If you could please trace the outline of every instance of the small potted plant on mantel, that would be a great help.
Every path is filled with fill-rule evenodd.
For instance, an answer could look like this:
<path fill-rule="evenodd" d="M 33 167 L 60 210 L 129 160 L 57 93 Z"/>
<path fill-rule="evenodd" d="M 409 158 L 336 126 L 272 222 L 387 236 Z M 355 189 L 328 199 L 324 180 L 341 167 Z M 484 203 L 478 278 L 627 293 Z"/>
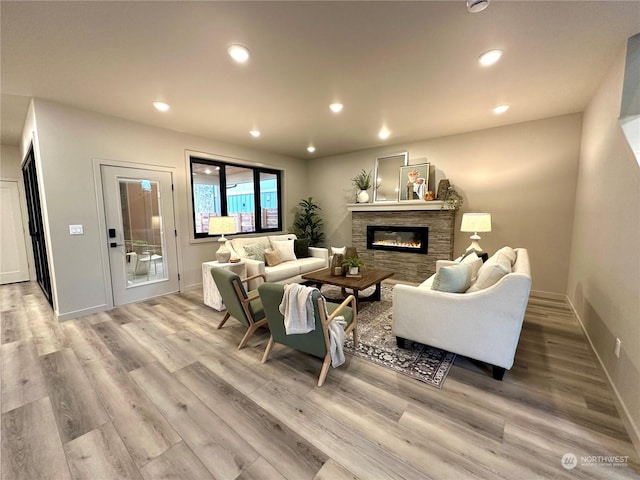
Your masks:
<path fill-rule="evenodd" d="M 371 186 L 371 172 L 366 172 L 363 168 L 360 173 L 351 179 L 353 183 L 359 190 L 357 197 L 357 203 L 367 203 L 369 200 L 369 195 L 367 191 Z"/>
<path fill-rule="evenodd" d="M 365 267 L 365 262 L 361 258 L 357 257 L 351 257 L 344 259 L 343 264 L 342 262 L 343 267 L 347 267 L 347 276 L 352 277 L 358 277 L 361 275 L 359 270 Z"/>

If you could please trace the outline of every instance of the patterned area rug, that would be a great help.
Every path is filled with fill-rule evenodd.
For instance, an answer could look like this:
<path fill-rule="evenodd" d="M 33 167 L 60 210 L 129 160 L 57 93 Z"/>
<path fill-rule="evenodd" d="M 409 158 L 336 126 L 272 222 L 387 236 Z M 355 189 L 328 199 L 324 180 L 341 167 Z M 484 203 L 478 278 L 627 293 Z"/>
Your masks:
<path fill-rule="evenodd" d="M 396 346 L 396 340 L 392 332 L 392 286 L 382 285 L 381 302 L 361 302 L 358 317 L 359 346 L 354 350 L 351 334 L 345 343 L 345 352 L 365 359 L 435 387 L 441 388 L 457 355 L 449 352 L 408 340 L 406 342 L 406 349 L 401 349 Z M 323 286 L 322 293 L 329 298 L 336 299 L 341 298 L 339 288 L 331 286 Z M 373 287 L 362 292 L 362 296 L 366 296 L 373 291 Z"/>

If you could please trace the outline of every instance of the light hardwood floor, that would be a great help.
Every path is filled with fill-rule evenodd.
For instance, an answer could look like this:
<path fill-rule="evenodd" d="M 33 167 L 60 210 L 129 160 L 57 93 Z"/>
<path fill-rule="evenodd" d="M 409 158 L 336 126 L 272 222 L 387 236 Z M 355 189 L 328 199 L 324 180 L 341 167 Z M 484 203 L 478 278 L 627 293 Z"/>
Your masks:
<path fill-rule="evenodd" d="M 491 378 L 490 371 L 459 357 L 441 391 L 349 355 L 344 366 L 331 370 L 323 387 L 315 387 L 322 361 L 276 345 L 268 363 L 259 364 L 269 334 L 262 330 L 241 352 L 236 349 L 244 331 L 233 319 L 221 330 L 214 330 L 222 314 L 202 305 L 202 293 L 192 292 L 163 297 L 60 323 L 56 322 L 48 305 L 34 282 L 1 286 L 1 410 L 2 480 L 85 479 L 291 479 L 539 479 L 640 479 L 637 456 L 614 406 L 608 388 L 575 318 L 564 302 L 531 297 L 514 367 L 500 383 Z M 560 459 L 569 452 L 577 456 L 576 469 L 564 469 Z M 628 457 L 620 467 L 594 457 L 609 455 Z"/>

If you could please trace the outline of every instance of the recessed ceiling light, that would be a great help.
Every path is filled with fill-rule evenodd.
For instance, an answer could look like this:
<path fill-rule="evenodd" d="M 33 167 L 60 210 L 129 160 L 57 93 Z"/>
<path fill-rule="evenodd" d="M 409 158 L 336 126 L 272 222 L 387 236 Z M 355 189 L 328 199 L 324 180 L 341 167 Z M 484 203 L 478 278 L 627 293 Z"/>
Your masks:
<path fill-rule="evenodd" d="M 488 7 L 489 3 L 490 0 L 467 0 L 467 8 L 469 12 L 473 13 L 477 13 L 482 11 Z"/>
<path fill-rule="evenodd" d="M 333 103 L 329 105 L 329 108 L 335 113 L 339 113 L 343 108 L 343 104 L 339 103 Z"/>
<path fill-rule="evenodd" d="M 387 139 L 390 135 L 391 132 L 385 127 L 384 127 L 379 131 L 378 135 L 380 139 Z"/>
<path fill-rule="evenodd" d="M 204 170 L 205 174 L 210 175 L 212 172 L 212 170 L 208 168 Z"/>
<path fill-rule="evenodd" d="M 259 130 L 251 130 L 250 133 L 254 138 L 256 138 L 260 137 L 261 133 Z"/>
<path fill-rule="evenodd" d="M 500 105 L 493 108 L 493 112 L 496 114 L 501 114 L 505 112 L 509 109 L 509 105 Z"/>
<path fill-rule="evenodd" d="M 311 145 L 307 147 L 307 151 L 310 153 L 314 153 L 316 149 L 315 148 L 315 147 Z"/>
<path fill-rule="evenodd" d="M 484 53 L 479 57 L 480 64 L 484 66 L 488 66 L 492 65 L 498 61 L 501 57 L 503 53 L 502 50 L 497 49 L 491 50 Z"/>
<path fill-rule="evenodd" d="M 164 112 L 168 111 L 170 109 L 170 105 L 164 102 L 159 101 L 155 101 L 154 103 L 153 101 L 153 106 L 159 111 Z"/>
<path fill-rule="evenodd" d="M 231 45 L 227 50 L 232 59 L 239 63 L 244 63 L 248 61 L 249 57 L 249 50 L 245 47 L 241 45 L 235 44 L 237 45 Z"/>

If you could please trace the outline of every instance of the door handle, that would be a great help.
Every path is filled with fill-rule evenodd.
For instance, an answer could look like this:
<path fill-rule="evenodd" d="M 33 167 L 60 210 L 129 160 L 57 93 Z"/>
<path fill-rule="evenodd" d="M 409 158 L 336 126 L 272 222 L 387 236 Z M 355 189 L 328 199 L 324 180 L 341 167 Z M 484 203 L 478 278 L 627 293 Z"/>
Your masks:
<path fill-rule="evenodd" d="M 110 245 L 111 248 L 115 248 L 120 246 L 124 246 L 124 244 L 118 244 L 115 242 L 111 242 Z"/>

